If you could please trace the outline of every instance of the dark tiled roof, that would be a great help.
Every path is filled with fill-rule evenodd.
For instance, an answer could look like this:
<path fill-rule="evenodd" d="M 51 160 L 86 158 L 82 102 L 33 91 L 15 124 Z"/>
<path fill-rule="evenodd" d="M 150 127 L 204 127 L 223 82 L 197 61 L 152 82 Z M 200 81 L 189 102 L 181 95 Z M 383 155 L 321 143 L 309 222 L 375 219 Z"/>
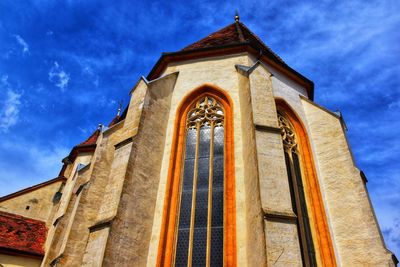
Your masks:
<path fill-rule="evenodd" d="M 196 42 L 182 49 L 182 51 L 188 51 L 202 49 L 221 47 L 238 44 L 251 44 L 264 52 L 271 55 L 281 63 L 286 65 L 286 63 L 276 54 L 256 35 L 247 28 L 242 22 L 236 22 L 231 24 L 226 27 L 219 30 Z"/>
<path fill-rule="evenodd" d="M 77 145 L 76 147 L 83 146 L 91 145 L 96 144 L 96 142 L 100 133 L 100 130 L 97 129 L 97 130 L 93 132 L 91 136 L 90 136 L 83 142 Z"/>
<path fill-rule="evenodd" d="M 17 215 L 0 211 L 0 250 L 7 252 L 37 256 L 43 256 L 47 230 L 44 222 Z"/>
<path fill-rule="evenodd" d="M 237 30 L 236 23 L 233 23 L 221 29 L 194 43 L 182 49 L 182 51 L 186 51 L 198 49 L 207 48 L 218 46 L 222 46 L 230 44 L 242 42 L 241 41 Z"/>
<path fill-rule="evenodd" d="M 120 121 L 120 116 L 118 115 L 116 115 L 113 120 L 109 123 L 108 127 L 111 127 L 116 124 Z"/>

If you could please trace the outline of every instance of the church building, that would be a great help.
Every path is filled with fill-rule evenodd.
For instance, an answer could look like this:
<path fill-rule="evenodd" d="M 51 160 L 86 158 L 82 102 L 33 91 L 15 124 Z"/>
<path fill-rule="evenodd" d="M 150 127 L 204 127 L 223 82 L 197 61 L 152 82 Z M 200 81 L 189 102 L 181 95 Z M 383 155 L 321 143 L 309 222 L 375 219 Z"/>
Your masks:
<path fill-rule="evenodd" d="M 88 139 L 72 148 L 70 154 L 62 160 L 63 166 L 58 177 L 48 181 L 0 198 L 0 266 L 241 266 L 396 266 L 398 261 L 386 247 L 367 192 L 365 175 L 356 167 L 346 135 L 346 126 L 340 113 L 333 112 L 314 103 L 314 83 L 289 66 L 240 21 L 237 15 L 233 23 L 176 52 L 163 53 L 147 77 L 141 77 L 131 91 L 129 105 L 107 125 L 101 125 Z"/>

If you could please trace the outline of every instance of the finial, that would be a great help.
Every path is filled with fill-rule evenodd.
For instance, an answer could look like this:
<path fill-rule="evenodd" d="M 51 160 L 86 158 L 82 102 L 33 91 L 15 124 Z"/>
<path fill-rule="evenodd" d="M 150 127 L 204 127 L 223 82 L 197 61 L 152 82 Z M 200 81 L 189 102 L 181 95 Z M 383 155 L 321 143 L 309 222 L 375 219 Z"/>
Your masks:
<path fill-rule="evenodd" d="M 238 11 L 236 9 L 235 16 L 235 22 L 239 22 L 240 19 Z"/>
<path fill-rule="evenodd" d="M 118 103 L 119 105 L 117 113 L 117 116 L 120 116 L 122 109 L 123 102 L 121 99 Z"/>

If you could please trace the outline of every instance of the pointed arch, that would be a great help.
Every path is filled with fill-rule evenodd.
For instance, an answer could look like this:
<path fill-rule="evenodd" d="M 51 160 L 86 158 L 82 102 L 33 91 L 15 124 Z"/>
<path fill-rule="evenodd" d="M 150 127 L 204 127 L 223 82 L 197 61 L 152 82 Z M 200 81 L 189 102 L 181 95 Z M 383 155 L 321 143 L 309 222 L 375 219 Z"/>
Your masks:
<path fill-rule="evenodd" d="M 201 98 L 208 97 L 215 99 L 222 107 L 224 111 L 224 130 L 225 134 L 224 141 L 224 193 L 223 200 L 224 204 L 223 219 L 223 250 L 224 266 L 236 266 L 236 218 L 235 187 L 234 164 L 233 120 L 233 102 L 227 93 L 222 89 L 210 84 L 204 84 L 194 90 L 184 97 L 177 109 L 176 113 L 169 165 L 164 203 L 161 229 L 157 260 L 157 266 L 171 266 L 173 262 L 175 250 L 174 246 L 176 241 L 179 211 L 180 189 L 183 177 L 183 172 L 187 116 L 192 106 Z"/>
<path fill-rule="evenodd" d="M 307 201 L 307 209 L 312 220 L 310 223 L 312 223 L 311 227 L 315 233 L 313 237 L 314 243 L 318 248 L 320 258 L 323 266 L 336 266 L 336 262 L 332 240 L 330 236 L 329 228 L 323 202 L 322 196 L 314 163 L 312 152 L 307 133 L 304 126 L 299 117 L 287 103 L 283 99 L 277 98 L 275 101 L 278 112 L 285 116 L 293 127 L 298 140 L 298 150 L 303 184 L 306 189 L 304 193 Z"/>

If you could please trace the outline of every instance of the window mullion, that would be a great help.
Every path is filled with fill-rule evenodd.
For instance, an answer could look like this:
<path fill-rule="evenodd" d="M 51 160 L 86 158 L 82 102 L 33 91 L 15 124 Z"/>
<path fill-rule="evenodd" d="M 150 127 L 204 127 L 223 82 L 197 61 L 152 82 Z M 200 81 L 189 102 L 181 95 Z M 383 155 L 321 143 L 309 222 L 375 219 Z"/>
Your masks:
<path fill-rule="evenodd" d="M 209 176 L 208 195 L 208 199 L 207 230 L 207 234 L 206 255 L 206 266 L 208 267 L 210 266 L 211 244 L 211 234 L 212 212 L 212 199 L 213 193 L 212 195 L 213 173 L 213 169 L 214 147 L 214 123 L 215 122 L 211 121 L 210 126 L 210 141 L 209 172 Z"/>
<path fill-rule="evenodd" d="M 196 123 L 196 139 L 195 154 L 194 167 L 192 196 L 191 213 L 190 223 L 189 238 L 188 259 L 187 263 L 189 267 L 193 266 L 192 265 L 193 245 L 194 231 L 195 215 L 196 199 L 198 168 L 199 153 L 200 135 L 200 131 L 201 123 Z"/>

